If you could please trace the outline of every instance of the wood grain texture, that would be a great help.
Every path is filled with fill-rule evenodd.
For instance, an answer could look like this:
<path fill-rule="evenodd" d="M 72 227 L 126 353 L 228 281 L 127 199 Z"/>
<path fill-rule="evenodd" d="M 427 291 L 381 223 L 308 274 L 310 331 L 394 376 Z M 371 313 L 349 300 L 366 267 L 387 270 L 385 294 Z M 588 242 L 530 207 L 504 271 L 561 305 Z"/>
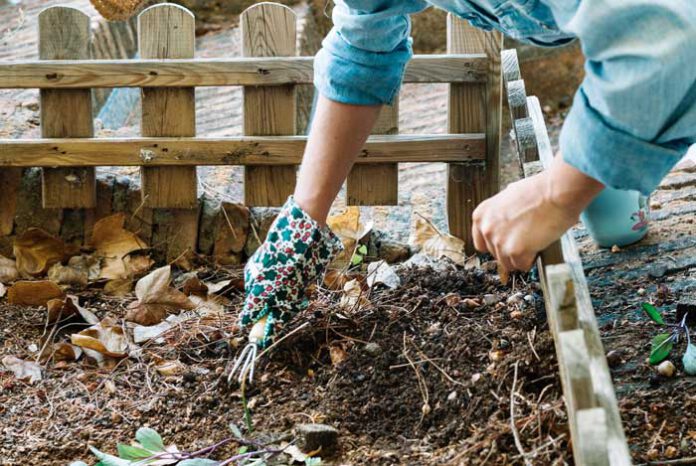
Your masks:
<path fill-rule="evenodd" d="M 0 88 L 58 88 L 62 89 L 77 88 L 229 86 L 259 86 L 293 84 L 311 84 L 313 80 L 313 69 L 314 57 L 298 56 L 283 57 L 261 57 L 174 59 L 164 60 L 150 59 L 37 61 L 27 60 L 0 63 Z M 436 55 L 415 55 L 405 68 L 404 83 L 445 83 L 486 82 L 489 64 L 487 56 L 483 54 L 458 54 Z"/>
<path fill-rule="evenodd" d="M 606 440 L 608 431 L 607 429 L 606 412 L 603 408 L 594 408 L 581 410 L 576 413 L 577 433 L 578 443 L 573 451 L 577 452 L 575 460 L 575 464 L 584 464 L 596 466 L 610 466 Z"/>
<path fill-rule="evenodd" d="M 48 60 L 89 59 L 90 30 L 89 17 L 75 8 L 60 6 L 44 9 L 39 15 L 39 58 Z M 41 135 L 48 138 L 65 137 L 93 137 L 92 103 L 91 89 L 42 89 L 40 93 Z M 67 168 L 53 169 L 45 168 L 43 172 L 42 187 L 42 200 L 44 208 L 92 208 L 96 202 L 96 182 L 94 168 Z"/>
<path fill-rule="evenodd" d="M 179 166 L 214 165 L 298 165 L 301 161 L 307 140 L 307 136 L 282 136 L 248 137 L 186 138 L 168 137 L 146 138 L 40 139 L 0 139 L 0 167 L 63 166 Z M 452 134 L 448 135 L 399 135 L 371 136 L 357 158 L 355 163 L 437 162 L 481 163 L 485 156 L 485 137 L 480 134 Z"/>
<path fill-rule="evenodd" d="M 514 128 L 517 148 L 521 166 L 528 162 L 539 160 L 539 155 L 534 126 L 532 119 L 527 117 L 514 120 Z"/>
<path fill-rule="evenodd" d="M 195 28 L 193 15 L 183 7 L 171 4 L 159 4 L 146 9 L 139 17 L 139 52 L 141 57 L 162 59 L 173 58 L 193 58 L 195 43 Z M 166 89 L 142 88 L 142 99 L 141 135 L 148 137 L 169 136 L 194 136 L 196 132 L 195 117 L 195 90 L 191 88 L 170 88 Z M 197 208 L 197 180 L 196 169 L 192 167 L 146 167 L 141 170 L 142 192 L 144 206 L 152 208 Z"/>
<path fill-rule="evenodd" d="M 398 205 L 398 164 L 391 163 L 389 164 L 359 164 L 355 165 L 348 176 L 346 188 L 348 205 Z M 377 121 L 371 134 L 398 134 L 398 117 L 399 113 L 398 96 L 392 105 L 382 107 Z"/>
<path fill-rule="evenodd" d="M 562 253 L 564 264 L 545 267 L 542 259 L 539 270 L 545 270 L 548 277 L 550 267 L 562 267 L 572 280 L 579 328 L 582 332 L 588 358 L 594 396 L 597 406 L 604 410 L 606 423 L 605 445 L 596 448 L 606 448 L 609 464 L 613 466 L 627 466 L 631 464 L 631 458 L 622 424 L 615 393 L 590 294 L 576 242 L 571 231 L 561 238 Z M 540 104 L 536 97 L 529 97 L 526 102 L 533 122 L 540 159 L 546 168 L 553 162 L 553 153 L 546 129 Z M 548 312 L 553 306 L 549 299 L 548 283 L 542 282 L 546 301 L 550 324 L 554 318 Z M 577 438 L 581 431 L 578 427 L 573 440 L 574 445 L 583 445 L 586 440 Z M 574 448 L 575 455 L 583 455 L 581 450 Z M 556 242 L 554 247 L 559 247 Z M 577 460 L 582 461 L 581 456 Z"/>
<path fill-rule="evenodd" d="M 505 84 L 513 81 L 522 79 L 519 63 L 517 52 L 515 49 L 506 49 L 501 52 L 501 60 L 502 76 Z"/>
<path fill-rule="evenodd" d="M 291 56 L 296 54 L 296 14 L 289 8 L 279 4 L 261 3 L 252 6 L 243 12 L 240 18 L 240 29 L 242 36 L 242 55 L 267 57 L 272 56 Z M 296 135 L 296 97 L 294 84 L 269 87 L 245 87 L 243 92 L 244 134 L 253 136 L 266 135 Z M 282 206 L 295 189 L 297 167 L 293 165 L 279 166 L 249 166 L 245 168 L 245 205 L 250 206 Z"/>
<path fill-rule="evenodd" d="M 475 167 L 471 166 L 449 164 L 448 169 L 447 208 L 449 229 L 450 233 L 464 240 L 469 254 L 474 252 L 473 241 L 471 234 L 471 218 L 476 206 L 485 199 L 499 191 L 499 161 L 502 91 L 502 84 L 500 68 L 500 52 L 502 45 L 502 36 L 497 32 L 486 32 L 475 28 L 465 21 L 450 14 L 448 18 L 447 37 L 447 49 L 449 53 L 485 53 L 489 58 L 488 78 L 484 84 L 451 84 L 449 91 L 448 124 L 450 133 L 482 132 L 486 134 L 486 158 L 485 165 Z"/>
<path fill-rule="evenodd" d="M 18 168 L 6 168 L 0 170 L 0 187 L 2 191 L 2 202 L 0 202 L 0 236 L 4 236 L 11 235 L 14 229 L 14 219 L 17 209 L 17 202 L 22 176 L 22 169 Z"/>

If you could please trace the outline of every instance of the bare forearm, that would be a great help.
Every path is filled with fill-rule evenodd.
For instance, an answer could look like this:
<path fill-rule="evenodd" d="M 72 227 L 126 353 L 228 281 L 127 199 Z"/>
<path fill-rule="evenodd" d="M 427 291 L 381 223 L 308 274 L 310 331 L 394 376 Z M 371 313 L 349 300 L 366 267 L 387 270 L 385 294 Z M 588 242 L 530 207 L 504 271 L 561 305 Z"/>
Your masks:
<path fill-rule="evenodd" d="M 324 224 L 332 203 L 346 178 L 360 150 L 363 146 L 379 114 L 380 106 L 361 106 L 338 103 L 320 96 L 317 105 L 295 192 L 295 198 L 299 205 L 317 221 Z"/>

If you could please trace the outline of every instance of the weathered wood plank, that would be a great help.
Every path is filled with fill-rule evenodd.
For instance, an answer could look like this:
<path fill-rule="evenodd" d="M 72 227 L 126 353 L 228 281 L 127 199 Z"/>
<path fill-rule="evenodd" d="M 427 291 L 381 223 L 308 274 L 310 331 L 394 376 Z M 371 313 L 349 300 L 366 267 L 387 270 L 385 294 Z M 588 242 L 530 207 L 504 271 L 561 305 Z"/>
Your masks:
<path fill-rule="evenodd" d="M 138 17 L 139 49 L 140 56 L 147 58 L 190 58 L 194 57 L 195 39 L 195 22 L 193 14 L 184 8 L 173 4 L 160 4 L 147 9 Z M 164 89 L 142 88 L 142 99 L 141 134 L 147 137 L 176 136 L 194 136 L 196 132 L 195 121 L 195 89 L 181 87 Z M 146 167 L 141 170 L 142 192 L 144 206 L 152 208 L 193 208 L 197 206 L 197 176 L 195 167 Z"/>
<path fill-rule="evenodd" d="M 398 205 L 398 163 L 388 164 L 359 164 L 354 166 L 349 175 L 346 186 L 347 201 L 348 205 Z M 382 107 L 377 121 L 371 134 L 398 134 L 398 119 L 399 111 L 398 96 L 392 105 Z"/>
<path fill-rule="evenodd" d="M 89 59 L 90 28 L 89 17 L 78 9 L 62 6 L 55 6 L 43 10 L 39 15 L 39 58 L 44 59 L 60 60 L 65 59 Z M 93 137 L 92 100 L 91 89 L 42 89 L 40 93 L 41 135 L 48 138 L 63 137 Z M 96 183 L 94 168 L 67 168 L 53 169 L 45 168 L 42 175 L 42 200 L 44 208 L 92 208 L 96 202 Z"/>
<path fill-rule="evenodd" d="M 531 118 L 521 118 L 514 121 L 514 127 L 516 140 L 521 164 L 538 160 L 539 158 L 538 146 L 534 129 L 534 124 Z"/>
<path fill-rule="evenodd" d="M 608 457 L 608 464 L 626 466 L 631 464 L 631 458 L 621 421 L 618 405 L 600 334 L 580 256 L 573 235 L 569 232 L 561 238 L 562 254 L 565 264 L 551 267 L 564 267 L 572 279 L 578 319 L 578 329 L 582 334 L 585 347 L 582 351 L 587 354 L 594 400 L 604 411 L 606 422 L 606 433 L 603 437 Z M 540 159 L 547 168 L 553 160 L 553 153 L 546 129 L 540 104 L 536 97 L 528 97 L 527 104 L 534 128 Z M 573 440 L 579 447 L 574 449 L 578 461 L 583 461 L 584 445 L 588 439 L 579 437 L 584 428 L 573 422 L 571 428 L 577 427 Z M 549 285 L 543 277 L 542 281 L 548 310 L 553 308 L 548 291 Z M 553 330 L 557 326 L 552 326 L 551 321 L 556 317 L 549 314 L 550 325 Z M 543 257 L 540 264 L 540 271 L 545 269 Z M 559 364 L 561 371 L 567 370 L 559 359 Z M 550 268 L 546 266 L 546 277 Z M 574 420 L 577 413 L 572 413 Z M 567 296 L 565 289 L 562 295 Z M 604 446 L 596 447 L 604 450 Z"/>
<path fill-rule="evenodd" d="M 476 28 L 450 14 L 448 15 L 447 50 L 451 53 L 484 53 L 489 57 L 487 77 L 484 83 L 451 84 L 449 89 L 448 124 L 450 133 L 483 132 L 486 136 L 486 160 L 484 166 L 476 167 L 454 164 L 448 165 L 447 209 L 449 230 L 451 234 L 464 239 L 468 253 L 474 253 L 473 239 L 471 235 L 471 220 L 473 212 L 478 204 L 499 191 L 499 164 L 502 88 L 500 65 L 500 52 L 502 45 L 502 36 L 497 32 L 487 32 Z"/>
<path fill-rule="evenodd" d="M 242 55 L 247 56 L 292 56 L 296 54 L 296 15 L 291 9 L 283 5 L 270 3 L 261 3 L 252 6 L 243 12 L 240 18 L 240 27 L 242 38 Z M 293 135 L 297 133 L 296 116 L 296 98 L 295 85 L 262 87 L 244 87 L 243 94 L 244 134 L 252 136 L 283 135 Z M 245 204 L 249 206 L 282 206 L 295 189 L 297 167 L 293 165 L 251 166 L 245 168 L 244 180 Z"/>
<path fill-rule="evenodd" d="M 18 168 L 8 168 L 4 169 L 0 169 L 0 186 L 2 190 L 2 202 L 0 202 L 0 236 L 4 236 L 11 235 L 14 229 L 14 218 L 16 213 L 18 196 L 22 178 L 22 169 Z"/>
<path fill-rule="evenodd" d="M 307 140 L 307 136 L 281 136 L 249 137 L 245 136 L 222 138 L 186 138 L 166 137 L 148 138 L 34 139 L 0 139 L 0 167 L 114 166 L 266 165 L 283 164 L 298 165 L 301 161 Z M 485 156 L 485 140 L 482 134 L 453 134 L 449 135 L 403 135 L 371 136 L 358 157 L 355 163 L 424 162 L 436 162 L 481 163 Z"/>
<path fill-rule="evenodd" d="M 577 437 L 578 441 L 574 449 L 576 453 L 575 463 L 581 465 L 604 466 L 610 466 L 606 438 L 608 433 L 606 419 L 606 411 L 602 408 L 582 409 L 576 413 L 577 433 Z"/>
<path fill-rule="evenodd" d="M 265 57 L 174 59 L 163 60 L 151 59 L 36 61 L 22 61 L 0 62 L 0 88 L 92 88 L 137 87 L 246 86 L 297 84 L 311 84 L 313 80 L 313 69 L 314 57 L 293 56 L 289 57 Z M 488 57 L 484 54 L 449 54 L 445 55 L 416 55 L 405 68 L 404 83 L 448 83 L 483 82 L 487 79 Z"/>

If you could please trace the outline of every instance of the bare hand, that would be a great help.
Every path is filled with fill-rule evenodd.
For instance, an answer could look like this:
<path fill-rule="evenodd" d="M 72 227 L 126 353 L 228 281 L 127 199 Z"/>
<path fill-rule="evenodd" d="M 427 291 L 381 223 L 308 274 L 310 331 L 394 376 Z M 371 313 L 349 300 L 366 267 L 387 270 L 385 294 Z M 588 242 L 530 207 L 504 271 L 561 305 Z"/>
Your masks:
<path fill-rule="evenodd" d="M 565 231 L 576 223 L 581 212 L 603 188 L 602 184 L 567 164 L 558 156 L 550 170 L 537 175 L 514 183 L 495 196 L 481 203 L 473 214 L 473 234 L 474 244 L 477 250 L 491 253 L 506 269 L 525 271 L 530 269 L 538 253 L 560 237 Z"/>

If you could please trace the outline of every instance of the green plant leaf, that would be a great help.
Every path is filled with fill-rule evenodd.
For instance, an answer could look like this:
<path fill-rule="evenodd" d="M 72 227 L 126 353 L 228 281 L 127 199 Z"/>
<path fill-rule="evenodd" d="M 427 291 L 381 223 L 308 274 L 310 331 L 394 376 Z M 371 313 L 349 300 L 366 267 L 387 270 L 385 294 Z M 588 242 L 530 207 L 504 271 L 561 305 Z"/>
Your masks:
<path fill-rule="evenodd" d="M 358 265 L 362 263 L 363 261 L 363 256 L 359 254 L 354 254 L 351 259 L 351 265 Z"/>
<path fill-rule="evenodd" d="M 367 246 L 363 244 L 358 247 L 357 252 L 362 255 L 366 255 L 368 251 L 368 250 Z"/>
<path fill-rule="evenodd" d="M 153 456 L 153 452 L 144 448 L 140 446 L 127 445 L 123 444 L 117 444 L 117 450 L 119 455 L 122 459 L 135 460 L 141 460 Z"/>
<path fill-rule="evenodd" d="M 249 447 L 247 446 L 243 446 L 238 449 L 238 454 L 243 454 L 248 452 L 249 451 Z"/>
<path fill-rule="evenodd" d="M 178 463 L 178 466 L 213 466 L 221 463 L 218 461 L 202 458 L 195 458 L 193 459 L 187 459 Z"/>
<path fill-rule="evenodd" d="M 667 333 L 662 333 L 655 336 L 652 341 L 652 348 L 649 359 L 650 364 L 657 364 L 664 360 L 668 356 L 671 351 L 673 347 L 673 339 L 671 334 Z"/>
<path fill-rule="evenodd" d="M 115 456 L 104 453 L 93 447 L 89 446 L 90 449 L 95 456 L 100 460 L 98 465 L 105 466 L 131 466 L 132 462 L 128 460 L 119 458 Z"/>
<path fill-rule="evenodd" d="M 665 323 L 661 314 L 659 310 L 653 305 L 649 303 L 642 303 L 642 307 L 643 309 L 653 321 L 663 326 Z"/>
<path fill-rule="evenodd" d="M 136 433 L 136 439 L 142 446 L 144 448 L 153 452 L 161 452 L 166 451 L 161 436 L 153 429 L 145 427 L 140 427 Z"/>
<path fill-rule="evenodd" d="M 229 423 L 229 428 L 233 434 L 236 438 L 241 439 L 243 436 L 241 431 L 237 425 L 233 423 Z"/>
<path fill-rule="evenodd" d="M 696 375 L 696 345 L 689 343 L 685 352 L 682 358 L 683 363 L 685 372 L 689 375 Z"/>

